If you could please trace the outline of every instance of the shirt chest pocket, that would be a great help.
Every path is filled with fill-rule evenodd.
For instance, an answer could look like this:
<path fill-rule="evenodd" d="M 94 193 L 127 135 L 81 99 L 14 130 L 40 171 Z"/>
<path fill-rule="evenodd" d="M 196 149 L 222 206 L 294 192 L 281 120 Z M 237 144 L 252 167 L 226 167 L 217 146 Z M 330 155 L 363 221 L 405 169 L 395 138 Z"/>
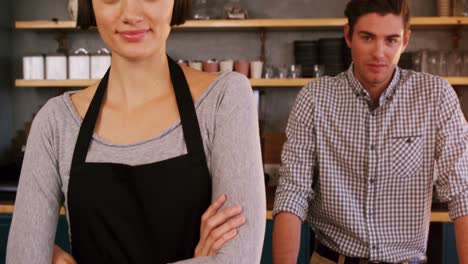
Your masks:
<path fill-rule="evenodd" d="M 392 137 L 391 142 L 392 173 L 394 177 L 403 178 L 410 177 L 418 172 L 421 166 L 422 160 L 422 149 L 424 137 L 421 135 L 410 135 L 406 136 L 400 136 Z"/>

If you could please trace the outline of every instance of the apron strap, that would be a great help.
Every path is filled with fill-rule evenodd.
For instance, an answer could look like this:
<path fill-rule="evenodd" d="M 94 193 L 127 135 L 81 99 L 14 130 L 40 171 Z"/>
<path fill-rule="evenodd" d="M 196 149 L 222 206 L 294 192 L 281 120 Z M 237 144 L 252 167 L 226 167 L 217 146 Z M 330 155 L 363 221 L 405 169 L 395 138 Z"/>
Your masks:
<path fill-rule="evenodd" d="M 186 78 L 180 66 L 168 56 L 168 60 L 170 72 L 180 116 L 182 125 L 184 138 L 186 142 L 187 151 L 194 162 L 202 162 L 206 164 L 206 158 L 204 150 L 202 138 L 194 104 Z"/>
<path fill-rule="evenodd" d="M 87 153 L 89 148 L 95 127 L 96 121 L 98 117 L 100 109 L 101 104 L 107 87 L 110 70 L 110 67 L 104 76 L 101 80 L 91 102 L 81 125 L 80 129 L 75 146 L 74 152 L 72 160 L 72 169 L 74 165 L 84 163 L 86 159 Z"/>

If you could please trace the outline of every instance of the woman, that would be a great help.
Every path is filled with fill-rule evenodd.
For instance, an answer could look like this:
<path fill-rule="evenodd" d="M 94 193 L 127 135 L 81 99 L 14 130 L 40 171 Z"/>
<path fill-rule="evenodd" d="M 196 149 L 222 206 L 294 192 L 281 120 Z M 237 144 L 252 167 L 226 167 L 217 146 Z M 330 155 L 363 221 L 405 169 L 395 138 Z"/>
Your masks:
<path fill-rule="evenodd" d="M 182 24 L 191 5 L 185 0 L 91 0 L 81 0 L 78 23 L 83 29 L 96 24 L 102 39 L 113 52 L 111 67 L 100 83 L 78 92 L 70 92 L 50 100 L 36 116 L 29 137 L 17 195 L 7 251 L 7 263 L 50 263 L 59 209 L 64 204 L 69 222 L 73 258 L 79 263 L 259 263 L 265 226 L 265 197 L 262 174 L 256 107 L 250 86 L 245 77 L 235 73 L 208 74 L 179 66 L 166 55 L 166 42 L 172 25 Z M 209 207 L 212 197 L 221 197 Z M 219 209 L 227 198 L 226 208 Z"/>

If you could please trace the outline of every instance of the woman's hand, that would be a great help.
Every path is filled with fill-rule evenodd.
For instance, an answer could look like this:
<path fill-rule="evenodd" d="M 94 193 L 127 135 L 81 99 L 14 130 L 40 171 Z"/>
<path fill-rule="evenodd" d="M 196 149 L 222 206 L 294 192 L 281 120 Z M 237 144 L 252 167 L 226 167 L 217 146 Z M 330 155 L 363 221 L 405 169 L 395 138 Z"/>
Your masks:
<path fill-rule="evenodd" d="M 222 207 L 226 200 L 226 196 L 222 195 L 217 200 L 212 203 L 202 216 L 202 219 L 200 231 L 200 240 L 196 247 L 194 256 L 197 257 L 206 256 L 210 256 L 214 254 L 228 241 L 234 238 L 237 234 L 237 228 L 245 223 L 245 218 L 242 213 L 242 208 L 238 205 L 225 208 L 220 211 L 218 210 Z"/>
<path fill-rule="evenodd" d="M 71 255 L 64 251 L 59 247 L 56 244 L 54 247 L 53 253 L 52 264 L 76 264 L 76 262 Z"/>

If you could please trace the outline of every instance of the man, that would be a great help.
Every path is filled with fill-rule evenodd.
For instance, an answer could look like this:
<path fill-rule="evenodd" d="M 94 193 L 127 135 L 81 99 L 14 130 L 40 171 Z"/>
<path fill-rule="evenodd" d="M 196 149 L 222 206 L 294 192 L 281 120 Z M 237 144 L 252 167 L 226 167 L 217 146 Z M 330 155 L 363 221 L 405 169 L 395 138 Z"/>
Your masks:
<path fill-rule="evenodd" d="M 351 0 L 344 11 L 349 23 L 344 28 L 346 42 L 352 51 L 353 64 L 348 70 L 335 77 L 322 78 L 305 86 L 299 94 L 290 116 L 287 129 L 287 140 L 283 149 L 280 181 L 276 194 L 274 210 L 273 256 L 275 264 L 296 263 L 300 239 L 300 226 L 307 216 L 318 240 L 310 263 L 424 263 L 430 218 L 434 169 L 438 170 L 436 185 L 439 196 L 449 203 L 449 213 L 455 224 L 458 255 L 461 263 L 468 263 L 468 128 L 455 93 L 450 85 L 440 77 L 401 69 L 396 66 L 400 56 L 407 46 L 410 37 L 409 22 L 409 12 L 406 0 Z"/>

